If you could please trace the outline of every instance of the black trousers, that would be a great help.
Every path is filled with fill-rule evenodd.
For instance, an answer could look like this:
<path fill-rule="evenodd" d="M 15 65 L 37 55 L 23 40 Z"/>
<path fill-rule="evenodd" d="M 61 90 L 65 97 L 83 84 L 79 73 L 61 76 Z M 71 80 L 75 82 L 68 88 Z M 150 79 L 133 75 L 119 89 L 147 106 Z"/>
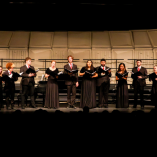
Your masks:
<path fill-rule="evenodd" d="M 6 106 L 8 107 L 10 104 L 9 99 L 11 99 L 11 104 L 15 103 L 14 102 L 15 90 L 15 86 L 12 86 L 10 87 L 6 89 L 5 88 L 6 96 Z"/>
<path fill-rule="evenodd" d="M 109 82 L 103 82 L 99 88 L 99 105 L 101 106 L 105 105 L 103 106 L 108 106 L 108 98 L 109 86 L 110 86 Z"/>
<path fill-rule="evenodd" d="M 137 101 L 138 93 L 140 94 L 140 105 L 143 106 L 144 106 L 143 96 L 144 90 L 144 86 L 139 86 L 141 85 L 137 82 L 134 86 L 134 104 L 135 108 L 137 105 Z"/>
<path fill-rule="evenodd" d="M 35 106 L 33 105 L 35 105 L 34 92 L 34 84 L 32 83 L 27 84 L 29 85 L 22 85 L 22 89 L 21 100 L 21 106 L 24 106 L 25 100 L 26 95 L 29 93 L 31 101 L 31 105 Z"/>
<path fill-rule="evenodd" d="M 67 103 L 71 105 L 74 105 L 75 104 L 76 92 L 76 84 L 71 84 L 73 85 L 68 85 L 67 88 Z M 71 94 L 72 92 L 72 96 Z"/>

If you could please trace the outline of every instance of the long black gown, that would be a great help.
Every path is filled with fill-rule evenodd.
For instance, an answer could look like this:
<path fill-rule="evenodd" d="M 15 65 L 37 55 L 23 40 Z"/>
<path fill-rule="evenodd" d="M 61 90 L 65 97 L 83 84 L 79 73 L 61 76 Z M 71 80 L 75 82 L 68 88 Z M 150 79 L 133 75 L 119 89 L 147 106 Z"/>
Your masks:
<path fill-rule="evenodd" d="M 52 108 L 59 108 L 59 98 L 58 83 L 56 77 L 52 76 L 50 76 L 49 75 L 48 80 L 46 87 L 45 103 L 45 107 Z M 51 71 L 49 67 L 46 71 L 46 74 L 50 74 L 48 73 L 52 72 L 52 69 Z M 53 72 L 57 74 L 58 73 L 58 69 L 56 68 Z"/>
<path fill-rule="evenodd" d="M 117 87 L 117 91 L 116 95 L 117 93 L 116 98 L 116 108 L 128 108 L 129 105 L 128 100 L 128 90 L 127 81 L 121 78 L 119 78 Z"/>
<path fill-rule="evenodd" d="M 157 78 L 157 75 L 154 73 L 153 73 L 149 75 L 149 80 L 152 81 L 153 81 L 151 93 L 151 97 L 152 105 L 156 106 L 154 107 L 157 108 L 156 97 L 157 99 L 157 81 L 154 79 Z"/>
<path fill-rule="evenodd" d="M 87 75 L 84 75 L 82 81 L 81 92 L 80 107 L 82 108 L 86 106 L 90 107 L 88 108 L 92 108 L 96 107 L 96 80 L 95 78 L 91 78 Z M 80 71 L 80 73 L 85 73 L 83 72 L 87 71 L 91 73 L 94 71 L 90 70 L 86 70 L 84 66 Z M 95 71 L 96 71 L 95 67 L 94 70 Z"/>

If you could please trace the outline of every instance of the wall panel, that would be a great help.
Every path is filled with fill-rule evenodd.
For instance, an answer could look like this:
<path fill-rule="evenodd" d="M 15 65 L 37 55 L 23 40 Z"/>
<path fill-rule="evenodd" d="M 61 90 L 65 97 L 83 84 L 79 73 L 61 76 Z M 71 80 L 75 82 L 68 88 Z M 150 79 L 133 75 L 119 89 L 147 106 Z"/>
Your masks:
<path fill-rule="evenodd" d="M 151 48 L 152 47 L 149 37 L 147 33 L 147 31 L 133 31 L 133 35 L 134 43 L 135 47 L 147 47 Z"/>
<path fill-rule="evenodd" d="M 31 32 L 30 41 L 29 47 L 32 48 L 38 47 L 43 48 L 51 48 L 52 46 L 54 32 Z"/>
<path fill-rule="evenodd" d="M 72 31 L 74 32 L 68 32 L 68 48 L 91 48 L 91 32 L 78 32 Z"/>
<path fill-rule="evenodd" d="M 54 32 L 54 36 L 53 39 L 54 37 L 53 42 L 53 48 L 63 48 L 61 47 L 67 48 L 68 44 L 67 46 L 67 37 L 68 33 L 66 32 Z"/>
<path fill-rule="evenodd" d="M 1 49 L 3 47 L 9 47 L 9 43 L 12 35 L 12 32 L 10 31 L 0 31 L 0 45 Z"/>
<path fill-rule="evenodd" d="M 97 48 L 106 47 L 111 47 L 109 36 L 109 33 L 107 31 L 103 32 L 105 31 L 100 32 L 98 31 L 94 31 L 96 32 L 92 32 L 92 47 L 95 48 L 93 47 Z"/>
<path fill-rule="evenodd" d="M 20 47 L 24 48 L 22 47 L 28 48 L 30 33 L 31 32 L 13 32 L 13 34 L 10 41 L 9 46 L 9 47 L 13 48 L 11 47 L 16 48 L 14 47 L 18 48 Z"/>
<path fill-rule="evenodd" d="M 133 43 L 131 31 L 111 31 L 110 33 L 109 31 L 110 37 L 112 48 L 133 48 Z"/>

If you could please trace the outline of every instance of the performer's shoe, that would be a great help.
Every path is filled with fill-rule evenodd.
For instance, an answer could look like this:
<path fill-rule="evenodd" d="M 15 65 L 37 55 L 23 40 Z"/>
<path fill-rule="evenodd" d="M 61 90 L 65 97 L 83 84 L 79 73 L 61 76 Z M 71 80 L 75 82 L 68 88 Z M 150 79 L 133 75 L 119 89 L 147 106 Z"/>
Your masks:
<path fill-rule="evenodd" d="M 102 105 L 98 105 L 99 108 L 102 108 Z"/>
<path fill-rule="evenodd" d="M 133 105 L 133 108 L 136 108 L 138 106 Z"/>
<path fill-rule="evenodd" d="M 75 109 L 77 108 L 73 105 L 72 107 Z"/>
<path fill-rule="evenodd" d="M 142 104 L 141 109 L 144 109 L 144 106 Z"/>
<path fill-rule="evenodd" d="M 21 106 L 21 109 L 25 109 L 25 107 L 23 106 Z"/>
<path fill-rule="evenodd" d="M 106 108 L 108 108 L 108 105 L 106 104 L 103 106 Z"/>
<path fill-rule="evenodd" d="M 15 104 L 11 103 L 11 109 L 14 109 L 14 105 Z"/>
<path fill-rule="evenodd" d="M 6 107 L 7 110 L 11 110 L 11 108 L 10 107 Z"/>
<path fill-rule="evenodd" d="M 71 104 L 69 102 L 67 108 L 71 108 Z"/>
<path fill-rule="evenodd" d="M 35 108 L 36 108 L 36 105 L 33 105 L 30 107 Z"/>

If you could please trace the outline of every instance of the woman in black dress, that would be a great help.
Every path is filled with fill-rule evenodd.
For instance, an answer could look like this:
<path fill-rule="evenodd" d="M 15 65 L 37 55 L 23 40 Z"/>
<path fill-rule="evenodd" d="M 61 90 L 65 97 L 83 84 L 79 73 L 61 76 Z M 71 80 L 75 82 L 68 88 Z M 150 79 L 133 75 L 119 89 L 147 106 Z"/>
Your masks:
<path fill-rule="evenodd" d="M 151 95 L 152 100 L 150 101 L 152 101 L 152 105 L 156 106 L 155 107 L 155 109 L 157 109 L 157 105 L 156 101 L 157 95 L 157 65 L 155 66 L 154 67 L 154 73 L 150 74 L 149 77 L 149 81 L 153 81 Z"/>
<path fill-rule="evenodd" d="M 83 76 L 82 84 L 81 88 L 81 92 L 80 107 L 82 108 L 86 106 L 90 107 L 88 108 L 92 108 L 96 107 L 96 80 L 95 78 L 99 75 L 96 72 L 96 68 L 93 67 L 93 62 L 90 60 L 88 60 L 85 67 L 82 67 L 81 71 L 80 69 L 80 74 L 78 75 Z"/>
<path fill-rule="evenodd" d="M 58 85 L 57 78 L 58 80 L 58 75 L 57 75 L 59 71 L 58 70 L 56 67 L 56 61 L 52 60 L 51 63 L 51 67 L 47 68 L 46 72 L 45 77 L 49 79 L 48 80 L 46 88 L 45 102 L 45 106 L 43 106 L 48 108 L 48 109 L 52 108 L 57 109 L 55 108 L 59 108 L 59 98 Z"/>
<path fill-rule="evenodd" d="M 129 104 L 128 103 L 128 91 L 127 80 L 128 74 L 126 70 L 125 64 L 124 63 L 120 63 L 119 66 L 118 71 L 116 73 L 116 81 L 118 81 L 117 89 L 116 102 L 116 108 L 128 108 Z"/>

